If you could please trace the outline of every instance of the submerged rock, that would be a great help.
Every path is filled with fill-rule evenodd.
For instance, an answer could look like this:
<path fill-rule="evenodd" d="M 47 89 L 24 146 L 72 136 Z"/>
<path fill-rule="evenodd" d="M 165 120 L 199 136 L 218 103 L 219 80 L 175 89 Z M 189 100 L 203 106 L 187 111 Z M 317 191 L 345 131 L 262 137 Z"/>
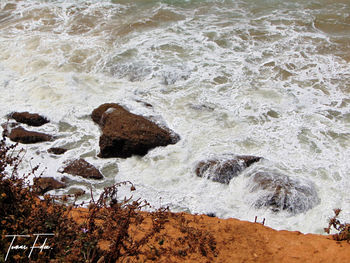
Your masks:
<path fill-rule="evenodd" d="M 58 147 L 54 147 L 50 148 L 47 150 L 48 152 L 56 155 L 60 155 L 65 153 L 68 149 L 66 149 Z"/>
<path fill-rule="evenodd" d="M 179 136 L 165 129 L 160 127 L 154 123 L 143 117 L 129 112 L 117 104 L 109 103 L 100 106 L 92 112 L 92 119 L 102 128 L 102 134 L 99 141 L 100 151 L 99 157 L 105 158 L 116 157 L 126 158 L 135 155 L 145 155 L 149 150 L 159 146 L 165 146 L 169 144 L 174 144 L 179 140 Z"/>
<path fill-rule="evenodd" d="M 103 176 L 99 170 L 94 166 L 83 159 L 75 159 L 77 160 L 70 161 L 67 166 L 63 169 L 62 173 L 67 173 L 72 175 L 81 176 L 85 178 L 94 179 L 101 179 L 104 177 Z"/>
<path fill-rule="evenodd" d="M 18 122 L 26 124 L 32 126 L 41 126 L 49 122 L 50 121 L 46 118 L 38 114 L 35 114 L 27 112 L 15 112 L 10 115 L 10 116 Z"/>
<path fill-rule="evenodd" d="M 199 162 L 196 166 L 195 171 L 197 176 L 204 177 L 213 181 L 221 183 L 228 184 L 232 178 L 237 176 L 245 169 L 254 163 L 259 161 L 262 157 L 250 156 L 237 156 L 230 159 L 213 159 Z"/>
<path fill-rule="evenodd" d="M 8 136 L 12 141 L 21 143 L 26 144 L 36 143 L 40 142 L 51 141 L 53 138 L 53 136 L 43 133 L 25 130 L 25 129 L 21 127 L 18 127 L 13 129 L 9 132 Z"/>
<path fill-rule="evenodd" d="M 34 178 L 34 191 L 42 196 L 45 192 L 55 189 L 65 188 L 66 186 L 66 184 L 62 182 L 58 181 L 51 177 L 41 177 L 37 178 Z"/>
<path fill-rule="evenodd" d="M 320 202 L 319 200 L 316 189 L 313 183 L 309 181 L 291 178 L 289 176 L 281 174 L 265 172 L 257 172 L 250 177 L 250 192 L 253 192 L 257 193 L 257 197 L 253 204 L 257 208 L 266 207 L 270 208 L 272 211 L 277 212 L 285 210 L 293 214 L 301 213 L 310 209 Z"/>

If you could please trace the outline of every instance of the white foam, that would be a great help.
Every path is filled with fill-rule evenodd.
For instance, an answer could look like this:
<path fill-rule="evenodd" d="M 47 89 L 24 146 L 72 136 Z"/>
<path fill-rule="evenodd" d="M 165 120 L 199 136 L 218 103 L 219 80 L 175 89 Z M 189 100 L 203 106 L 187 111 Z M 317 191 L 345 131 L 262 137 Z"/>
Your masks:
<path fill-rule="evenodd" d="M 2 121 L 6 121 L 5 115 L 12 111 L 27 111 L 41 113 L 51 120 L 50 124 L 34 129 L 52 134 L 59 134 L 59 138 L 53 142 L 24 146 L 33 165 L 38 163 L 47 168 L 46 175 L 62 177 L 58 171 L 66 160 L 82 156 L 104 171 L 106 179 L 101 183 L 70 177 L 74 183 L 87 190 L 91 183 L 96 194 L 115 181 L 129 180 L 135 183 L 137 191 L 133 194 L 146 199 L 154 205 L 169 205 L 172 210 L 196 213 L 214 213 L 221 217 L 233 217 L 253 221 L 256 216 L 266 218 L 266 225 L 276 228 L 321 233 L 333 208 L 343 208 L 343 218 L 350 221 L 350 211 L 348 195 L 349 183 L 349 87 L 350 64 L 346 60 L 344 44 L 315 26 L 315 18 L 321 13 L 327 14 L 333 10 L 332 4 L 316 9 L 304 1 L 273 1 L 275 5 L 250 5 L 251 1 L 240 1 L 217 3 L 194 1 L 178 4 L 140 2 L 114 4 L 109 1 L 33 1 L 1 1 L 0 6 L 8 16 L 0 23 L 0 110 Z M 283 212 L 277 214 L 265 209 L 256 210 L 244 196 L 247 178 L 240 176 L 232 180 L 227 186 L 194 176 L 193 167 L 198 161 L 225 153 L 248 154 L 265 157 L 270 163 L 265 166 L 276 166 L 290 176 L 314 181 L 321 203 L 305 213 L 292 216 Z M 182 140 L 176 144 L 151 150 L 145 157 L 133 157 L 125 159 L 97 159 L 100 130 L 89 117 L 93 109 L 105 102 L 117 102 L 135 113 L 149 116 L 178 133 Z M 70 150 L 61 156 L 47 154 L 47 148 L 64 145 Z M 349 4 L 338 6 L 337 12 L 344 13 Z M 120 172 L 107 168 L 116 163 Z M 151 103 L 152 109 L 136 101 Z M 29 166 L 29 161 L 25 161 L 24 168 Z M 14 3 L 15 9 L 6 4 Z"/>

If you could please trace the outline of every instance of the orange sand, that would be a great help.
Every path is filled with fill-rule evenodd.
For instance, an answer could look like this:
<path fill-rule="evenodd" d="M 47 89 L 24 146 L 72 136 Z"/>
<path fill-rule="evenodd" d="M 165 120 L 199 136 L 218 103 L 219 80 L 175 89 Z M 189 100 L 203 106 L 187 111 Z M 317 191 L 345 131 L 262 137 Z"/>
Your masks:
<path fill-rule="evenodd" d="M 157 253 L 157 258 L 151 255 L 147 255 L 137 259 L 133 258 L 125 258 L 120 262 L 228 262 L 335 262 L 350 263 L 350 244 L 345 241 L 339 242 L 333 240 L 331 236 L 327 236 L 312 234 L 303 234 L 299 232 L 283 231 L 277 231 L 261 224 L 242 221 L 235 219 L 222 219 L 214 218 L 203 215 L 193 215 L 181 213 L 182 218 L 186 218 L 188 224 L 191 228 L 206 231 L 214 236 L 216 243 L 216 253 L 203 257 L 199 251 L 179 256 L 174 253 Z M 177 226 L 180 222 L 176 214 L 172 214 L 159 235 L 163 238 L 164 243 L 160 245 L 158 239 L 154 238 L 147 245 L 147 249 L 150 249 L 150 254 L 155 251 L 161 251 L 161 247 L 175 251 L 180 248 L 176 241 L 183 235 Z M 82 208 L 73 212 L 73 217 L 79 221 L 83 220 L 85 212 Z M 146 231 L 151 222 L 147 213 L 144 213 L 147 219 L 141 228 L 134 231 Z M 105 249 L 108 249 L 108 242 L 101 241 L 100 246 Z"/>

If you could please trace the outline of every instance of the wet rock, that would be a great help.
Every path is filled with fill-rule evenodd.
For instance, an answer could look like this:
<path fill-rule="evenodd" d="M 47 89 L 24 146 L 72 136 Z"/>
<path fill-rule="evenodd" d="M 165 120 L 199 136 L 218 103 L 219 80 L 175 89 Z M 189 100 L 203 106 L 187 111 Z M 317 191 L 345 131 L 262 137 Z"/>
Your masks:
<path fill-rule="evenodd" d="M 48 152 L 56 155 L 60 155 L 65 153 L 68 149 L 66 149 L 58 147 L 54 147 L 50 148 L 47 150 Z"/>
<path fill-rule="evenodd" d="M 10 115 L 10 116 L 18 122 L 26 124 L 32 126 L 41 126 L 49 122 L 50 121 L 46 118 L 38 114 L 35 114 L 27 112 L 15 112 Z"/>
<path fill-rule="evenodd" d="M 77 160 L 70 161 L 67 166 L 63 169 L 62 173 L 67 173 L 72 175 L 81 176 L 85 178 L 94 179 L 101 179 L 104 177 L 103 176 L 97 168 L 83 159 L 75 159 Z"/>
<path fill-rule="evenodd" d="M 2 135 L 8 137 L 10 132 L 13 128 L 17 127 L 20 125 L 16 122 L 9 122 L 5 123 L 2 123 L 1 126 L 3 128 L 3 132 Z"/>
<path fill-rule="evenodd" d="M 232 178 L 237 176 L 245 169 L 254 163 L 259 161 L 262 157 L 250 156 L 237 156 L 230 159 L 213 159 L 199 162 L 196 166 L 195 171 L 197 176 L 202 177 L 213 180 L 214 182 L 218 182 L 228 184 Z"/>
<path fill-rule="evenodd" d="M 37 178 L 34 178 L 34 191 L 39 194 L 42 195 L 48 191 L 55 189 L 65 188 L 66 186 L 67 185 L 62 182 L 58 181 L 51 177 L 41 177 Z"/>
<path fill-rule="evenodd" d="M 37 143 L 42 142 L 49 141 L 53 140 L 53 136 L 44 133 L 31 131 L 25 130 L 25 129 L 21 127 L 17 127 L 17 128 L 12 129 L 8 135 L 8 136 L 12 141 L 21 143 L 26 144 Z"/>
<path fill-rule="evenodd" d="M 134 100 L 139 103 L 140 103 L 144 106 L 149 108 L 153 108 L 153 105 L 147 102 L 140 100 Z"/>
<path fill-rule="evenodd" d="M 99 157 L 105 158 L 116 157 L 126 158 L 135 155 L 145 155 L 149 150 L 159 146 L 165 146 L 169 144 L 174 144 L 179 140 L 179 136 L 166 129 L 160 127 L 154 123 L 143 117 L 129 112 L 119 105 L 113 103 L 103 104 L 92 112 L 92 119 L 99 124 L 102 130 L 102 134 L 99 141 L 100 151 Z"/>
<path fill-rule="evenodd" d="M 100 125 L 100 122 L 103 114 L 109 109 L 117 109 L 122 112 L 123 111 L 127 112 L 124 108 L 119 105 L 115 103 L 107 103 L 100 105 L 98 108 L 94 109 L 91 115 L 92 120 L 97 124 Z"/>
<path fill-rule="evenodd" d="M 319 200 L 315 186 L 311 181 L 291 178 L 289 176 L 281 174 L 265 172 L 257 172 L 250 177 L 250 191 L 253 193 L 257 193 L 257 197 L 253 204 L 257 208 L 266 207 L 270 208 L 272 211 L 277 212 L 285 210 L 293 214 L 301 213 L 310 209 L 320 202 Z"/>

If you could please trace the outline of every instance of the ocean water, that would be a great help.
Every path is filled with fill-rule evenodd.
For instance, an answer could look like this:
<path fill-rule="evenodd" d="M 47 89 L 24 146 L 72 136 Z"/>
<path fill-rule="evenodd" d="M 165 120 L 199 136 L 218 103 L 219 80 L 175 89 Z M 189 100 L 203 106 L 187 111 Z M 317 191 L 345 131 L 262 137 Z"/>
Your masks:
<path fill-rule="evenodd" d="M 13 111 L 29 111 L 43 114 L 51 120 L 50 124 L 30 129 L 46 132 L 57 136 L 56 141 L 24 146 L 26 154 L 22 170 L 39 163 L 45 176 L 64 177 L 69 178 L 69 187 L 56 193 L 81 189 L 98 195 L 104 187 L 125 180 L 133 182 L 137 189 L 132 195 L 148 200 L 154 207 L 169 206 L 172 211 L 184 211 L 192 213 L 213 213 L 222 218 L 233 217 L 250 221 L 265 219 L 266 225 L 278 229 L 298 230 L 303 232 L 322 233 L 334 208 L 343 208 L 341 219 L 350 221 L 350 162 L 350 2 L 346 0 L 293 0 L 167 1 L 145 0 L 132 1 L 32 0 L 1 0 L 0 5 L 0 112 L 1 124 L 7 121 L 6 115 Z M 154 149 L 143 157 L 134 156 L 127 159 L 101 159 L 97 157 L 100 129 L 89 119 L 93 109 L 105 102 L 117 102 L 134 113 L 143 115 L 173 130 L 182 137 L 177 144 Z M 254 194 L 249 191 L 249 174 L 256 169 L 284 174 L 296 180 L 308 180 L 315 185 L 320 202 L 310 210 L 295 215 L 284 211 L 277 213 L 265 208 L 256 208 L 252 202 Z M 263 156 L 264 160 L 225 185 L 197 177 L 194 171 L 195 165 L 202 160 L 232 154 Z M 80 156 L 100 169 L 106 178 L 96 182 L 59 173 L 66 161 Z M 54 156 L 47 153 L 49 147 L 64 147 L 71 149 L 61 156 Z M 131 195 L 126 189 L 121 189 L 120 195 Z"/>

